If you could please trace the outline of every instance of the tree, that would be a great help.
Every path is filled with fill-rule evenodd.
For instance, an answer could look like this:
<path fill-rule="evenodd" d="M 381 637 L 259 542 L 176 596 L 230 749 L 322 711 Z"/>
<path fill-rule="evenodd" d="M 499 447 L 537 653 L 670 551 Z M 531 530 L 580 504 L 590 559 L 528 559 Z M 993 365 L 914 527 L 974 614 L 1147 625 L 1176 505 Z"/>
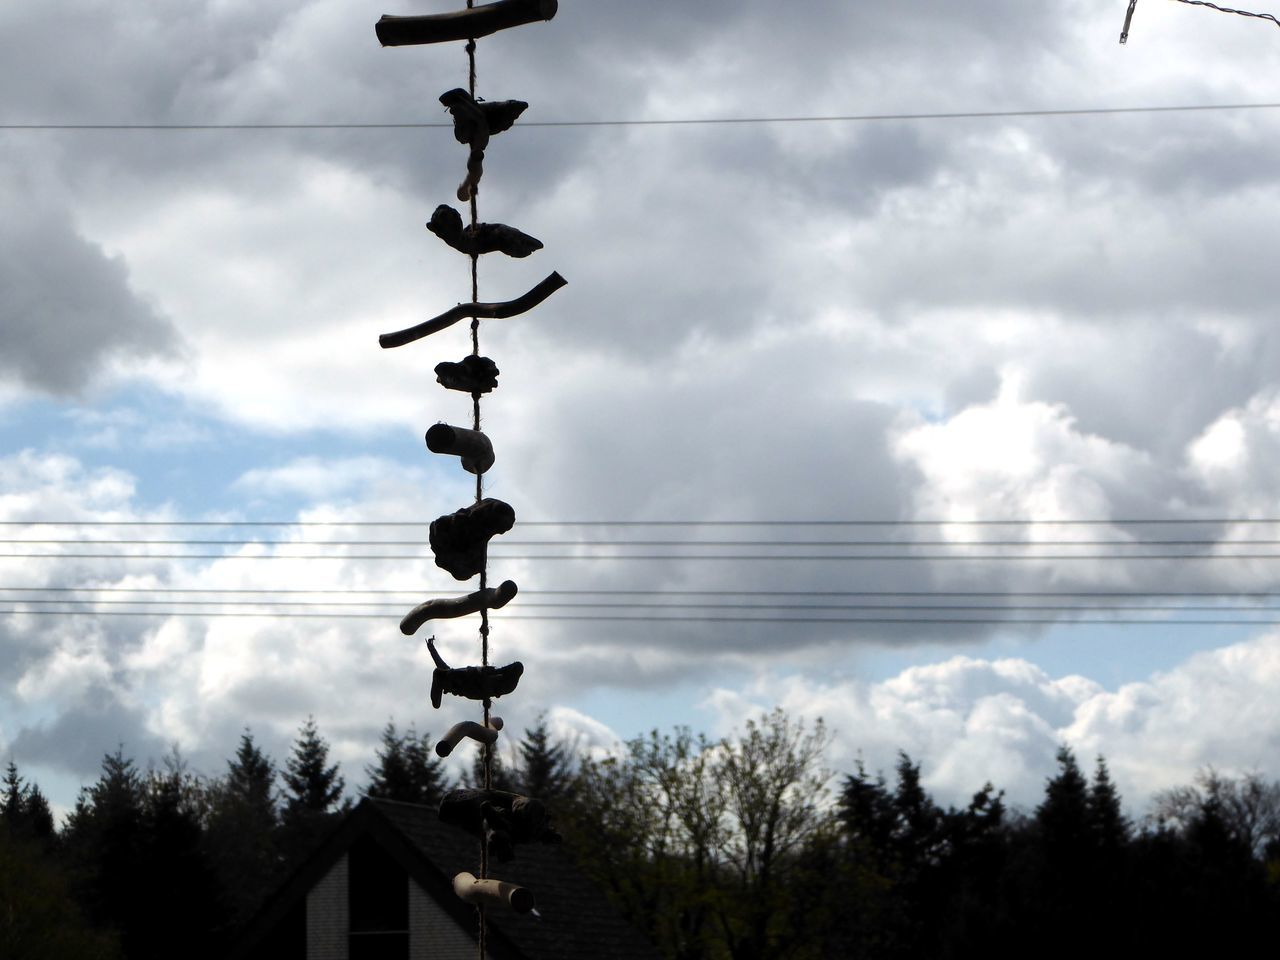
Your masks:
<path fill-rule="evenodd" d="M 321 815 L 330 812 L 341 797 L 346 783 L 338 772 L 339 764 L 328 765 L 329 744 L 320 736 L 314 717 L 310 715 L 301 728 L 292 753 L 286 762 L 286 771 L 283 776 L 288 792 L 285 803 L 286 817 L 295 817 L 301 814 Z"/>
<path fill-rule="evenodd" d="M 284 855 L 286 867 L 296 863 L 312 849 L 330 826 L 338 811 L 346 808 L 339 804 L 345 784 L 338 772 L 340 766 L 328 763 L 328 743 L 320 736 L 314 717 L 309 717 L 300 729 L 283 776 L 286 789 L 279 833 L 279 845 Z"/>
<path fill-rule="evenodd" d="M 276 834 L 278 823 L 275 784 L 276 774 L 274 763 L 256 745 L 248 729 L 242 735 L 235 757 L 228 762 L 225 776 L 209 786 L 207 843 L 220 885 L 225 894 L 230 923 L 242 920 L 261 903 L 281 871 L 281 859 Z"/>
<path fill-rule="evenodd" d="M 0 816 L 10 837 L 18 841 L 37 841 L 48 844 L 54 837 L 53 817 L 47 801 L 36 784 L 25 782 L 19 774 L 15 763 L 10 759 L 2 782 L 3 796 L 0 800 Z"/>
<path fill-rule="evenodd" d="M 810 731 L 778 711 L 747 723 L 743 734 L 714 742 L 678 727 L 674 735 L 651 734 L 631 741 L 622 756 L 581 762 L 574 797 L 561 808 L 568 811 L 567 833 L 585 868 L 614 896 L 623 910 L 667 955 L 682 960 L 724 956 L 739 960 L 797 955 L 811 933 L 806 894 L 796 889 L 813 845 L 830 840 L 822 753 L 828 738 L 821 722 Z"/>
<path fill-rule="evenodd" d="M 393 722 L 388 721 L 381 738 L 381 747 L 377 752 L 377 764 L 365 768 L 370 781 L 366 791 L 369 796 L 405 802 L 429 805 L 437 804 L 446 790 L 447 782 L 443 764 L 428 745 L 429 734 L 419 738 L 413 726 L 403 735 L 398 733 Z"/>
<path fill-rule="evenodd" d="M 567 746 L 553 741 L 548 726 L 547 717 L 544 712 L 538 716 L 533 727 L 524 729 L 524 736 L 517 749 L 518 760 L 516 766 L 521 782 L 536 791 L 536 796 L 547 797 L 556 792 L 560 783 L 568 780 L 571 772 Z"/>
<path fill-rule="evenodd" d="M 572 748 L 566 743 L 553 741 L 548 726 L 546 713 L 538 716 L 534 726 L 524 731 L 524 738 L 518 745 L 513 779 L 519 792 L 538 798 L 552 807 L 562 799 L 567 799 L 572 792 L 575 774 Z"/>

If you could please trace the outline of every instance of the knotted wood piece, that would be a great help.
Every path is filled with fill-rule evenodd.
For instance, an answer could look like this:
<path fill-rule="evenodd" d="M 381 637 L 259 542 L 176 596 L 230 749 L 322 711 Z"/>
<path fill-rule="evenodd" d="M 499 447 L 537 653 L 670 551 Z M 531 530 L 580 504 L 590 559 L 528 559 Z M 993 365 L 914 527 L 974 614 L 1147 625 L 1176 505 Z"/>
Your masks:
<path fill-rule="evenodd" d="M 479 574 L 484 569 L 488 542 L 493 536 L 505 533 L 514 526 L 515 512 L 509 504 L 493 498 L 486 498 L 431 522 L 429 530 L 429 539 L 436 565 L 446 570 L 457 580 L 466 580 Z"/>
<path fill-rule="evenodd" d="M 440 96 L 439 100 L 449 111 L 453 118 L 455 139 L 460 143 L 470 146 L 473 150 L 485 151 L 491 136 L 508 130 L 529 106 L 527 102 L 516 100 L 492 101 L 478 101 L 464 88 L 453 88 Z"/>
<path fill-rule="evenodd" d="M 540 800 L 504 791 L 460 788 L 451 791 L 442 798 L 439 809 L 439 817 L 441 821 L 460 828 L 474 836 L 485 840 L 491 853 L 504 863 L 514 858 L 514 844 L 531 842 L 560 843 L 563 837 L 550 824 L 545 806 Z"/>
<path fill-rule="evenodd" d="M 469 355 L 460 362 L 441 362 L 434 367 L 438 382 L 447 389 L 462 391 L 473 395 L 487 393 L 496 388 L 499 371 L 495 363 L 489 358 L 476 355 Z"/>
<path fill-rule="evenodd" d="M 410 637 L 425 623 L 434 619 L 453 619 L 477 613 L 484 609 L 500 609 L 517 595 L 517 584 L 508 579 L 495 588 L 488 588 L 455 598 L 438 598 L 426 601 L 412 609 L 401 621 L 400 628 L 403 634 Z"/>
<path fill-rule="evenodd" d="M 543 247 L 541 241 L 505 224 L 478 223 L 473 226 L 464 226 L 461 214 L 451 206 L 438 205 L 426 227 L 451 247 L 472 257 L 498 251 L 513 258 L 524 258 Z"/>
<path fill-rule="evenodd" d="M 434 750 L 441 758 L 450 756 L 456 746 L 464 739 L 470 738 L 482 744 L 491 745 L 498 740 L 498 729 L 473 721 L 463 721 L 453 725 L 437 743 Z"/>
<path fill-rule="evenodd" d="M 501 30 L 539 21 L 550 21 L 558 11 L 558 0 L 498 0 L 491 3 L 460 11 L 436 15 L 402 16 L 383 15 L 375 26 L 376 35 L 382 46 L 416 45 L 474 39 L 490 35 Z"/>
<path fill-rule="evenodd" d="M 506 302 L 459 304 L 430 320 L 403 330 L 381 335 L 378 340 L 383 349 L 399 347 L 448 328 L 463 318 L 504 319 L 524 313 L 541 303 L 568 282 L 557 272 L 553 272 L 521 297 Z"/>
<path fill-rule="evenodd" d="M 534 909 L 536 901 L 532 891 L 514 884 L 493 879 L 480 880 L 468 872 L 460 872 L 453 880 L 454 893 L 465 902 L 478 906 L 490 906 L 508 908 L 519 914 L 527 913 Z"/>
<path fill-rule="evenodd" d="M 434 708 L 439 709 L 443 693 L 480 701 L 508 694 L 515 690 L 525 667 L 519 660 L 503 667 L 483 666 L 473 666 L 458 668 L 450 667 L 439 654 L 434 645 L 434 636 L 427 641 L 428 649 L 436 665 L 433 675 L 431 701 Z"/>
<path fill-rule="evenodd" d="M 440 96 L 440 101 L 453 115 L 455 139 L 471 147 L 467 161 L 467 176 L 455 194 L 460 201 L 466 202 L 474 197 L 483 173 L 484 153 L 491 135 L 508 130 L 518 117 L 528 106 L 527 102 L 513 100 L 488 102 L 478 102 L 463 88 L 455 88 Z"/>
<path fill-rule="evenodd" d="M 454 426 L 442 423 L 437 423 L 427 430 L 425 437 L 426 445 L 431 452 L 446 455 L 455 455 L 460 458 L 462 469 L 474 475 L 483 475 L 493 464 L 495 459 L 491 442 L 483 432 Z"/>

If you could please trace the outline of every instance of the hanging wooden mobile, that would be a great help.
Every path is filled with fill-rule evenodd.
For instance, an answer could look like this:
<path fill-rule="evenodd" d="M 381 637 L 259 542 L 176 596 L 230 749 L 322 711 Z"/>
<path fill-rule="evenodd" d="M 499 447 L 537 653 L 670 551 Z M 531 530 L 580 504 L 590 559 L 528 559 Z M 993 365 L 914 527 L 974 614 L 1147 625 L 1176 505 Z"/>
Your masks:
<path fill-rule="evenodd" d="M 435 666 L 431 688 L 432 706 L 440 709 L 444 693 L 481 702 L 483 721 L 459 721 L 436 745 L 437 754 L 447 757 L 464 739 L 476 740 L 483 752 L 484 788 L 452 791 L 441 803 L 441 819 L 480 838 L 479 876 L 459 871 L 453 882 L 458 897 L 478 907 L 480 958 L 485 957 L 485 905 L 526 912 L 534 908 L 534 892 L 488 877 L 489 854 L 510 861 L 517 842 L 558 840 L 540 801 L 492 789 L 492 753 L 503 723 L 491 713 L 492 699 L 514 692 L 525 667 L 518 661 L 497 668 L 489 663 L 489 612 L 507 605 L 518 593 L 513 580 L 488 587 L 487 548 L 490 539 L 513 528 L 516 513 L 509 504 L 484 496 L 483 476 L 496 459 L 490 439 L 480 430 L 480 397 L 496 388 L 499 370 L 493 360 L 480 355 L 480 319 L 509 318 L 533 309 L 567 282 L 555 271 L 522 296 L 503 302 L 479 302 L 478 258 L 492 252 L 522 259 L 542 248 L 542 242 L 510 226 L 479 222 L 477 204 L 485 154 L 491 138 L 511 128 L 529 105 L 519 100 L 490 101 L 476 97 L 476 39 L 505 29 L 554 18 L 558 0 L 502 0 L 478 6 L 468 0 L 466 10 L 427 16 L 383 16 L 376 25 L 377 37 L 384 47 L 466 41 L 469 69 L 468 89 L 452 88 L 438 98 L 453 117 L 455 139 L 468 148 L 464 175 L 455 196 L 470 206 L 470 224 L 464 225 L 461 213 L 444 203 L 435 208 L 427 229 L 471 260 L 472 302 L 458 305 L 421 324 L 379 337 L 382 348 L 400 347 L 446 329 L 470 317 L 472 353 L 458 362 L 442 361 L 434 370 L 444 388 L 471 394 L 474 411 L 471 429 L 438 422 L 426 432 L 426 446 L 434 453 L 458 457 L 462 469 L 476 476 L 474 503 L 431 522 L 430 541 L 436 564 L 461 581 L 479 577 L 478 590 L 460 597 L 429 599 L 412 610 L 401 620 L 401 632 L 411 636 L 429 620 L 457 618 L 479 614 L 480 666 L 449 666 L 430 637 L 426 643 Z"/>

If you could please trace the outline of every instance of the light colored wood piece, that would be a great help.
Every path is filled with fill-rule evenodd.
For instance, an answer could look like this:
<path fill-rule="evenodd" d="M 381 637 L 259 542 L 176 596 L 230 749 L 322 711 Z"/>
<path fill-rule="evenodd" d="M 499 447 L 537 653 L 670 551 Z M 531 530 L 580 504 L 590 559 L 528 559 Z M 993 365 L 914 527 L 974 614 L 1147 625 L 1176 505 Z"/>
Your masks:
<path fill-rule="evenodd" d="M 453 725 L 448 731 L 437 743 L 435 749 L 438 756 L 443 757 L 449 756 L 460 741 L 468 737 L 480 743 L 490 745 L 496 742 L 498 738 L 498 729 L 492 728 L 473 721 L 463 721 Z"/>
<path fill-rule="evenodd" d="M 465 902 L 478 906 L 492 906 L 508 908 L 517 913 L 527 913 L 533 909 L 536 903 L 533 893 L 526 888 L 514 884 L 493 879 L 480 880 L 468 872 L 462 872 L 455 876 L 453 883 L 455 894 Z"/>

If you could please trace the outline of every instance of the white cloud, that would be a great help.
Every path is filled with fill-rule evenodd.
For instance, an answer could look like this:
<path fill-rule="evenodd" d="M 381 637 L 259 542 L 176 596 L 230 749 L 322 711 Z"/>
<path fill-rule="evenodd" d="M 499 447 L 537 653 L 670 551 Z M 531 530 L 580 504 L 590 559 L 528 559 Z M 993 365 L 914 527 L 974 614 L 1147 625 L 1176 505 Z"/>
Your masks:
<path fill-rule="evenodd" d="M 821 716 L 836 733 L 831 765 L 847 773 L 861 756 L 870 768 L 892 774 L 896 751 L 904 750 L 923 766 L 924 783 L 944 802 L 961 804 L 988 779 L 1027 809 L 1040 801 L 1045 780 L 1055 772 L 1055 753 L 1061 743 L 1070 746 L 1087 772 L 1098 754 L 1103 754 L 1131 812 L 1141 813 L 1154 792 L 1190 782 L 1199 769 L 1210 766 L 1230 775 L 1258 769 L 1271 778 L 1280 777 L 1275 757 L 1280 738 L 1280 704 L 1273 695 L 1280 676 L 1280 634 L 1267 634 L 1249 641 L 1193 655 L 1172 669 L 1111 691 L 1082 675 L 1052 676 L 1026 659 L 988 660 L 961 656 L 906 670 L 882 682 L 824 681 L 798 676 L 769 676 L 740 691 L 720 689 L 709 698 L 724 731 L 740 724 L 743 717 L 777 703 L 790 713 L 812 719 Z"/>

